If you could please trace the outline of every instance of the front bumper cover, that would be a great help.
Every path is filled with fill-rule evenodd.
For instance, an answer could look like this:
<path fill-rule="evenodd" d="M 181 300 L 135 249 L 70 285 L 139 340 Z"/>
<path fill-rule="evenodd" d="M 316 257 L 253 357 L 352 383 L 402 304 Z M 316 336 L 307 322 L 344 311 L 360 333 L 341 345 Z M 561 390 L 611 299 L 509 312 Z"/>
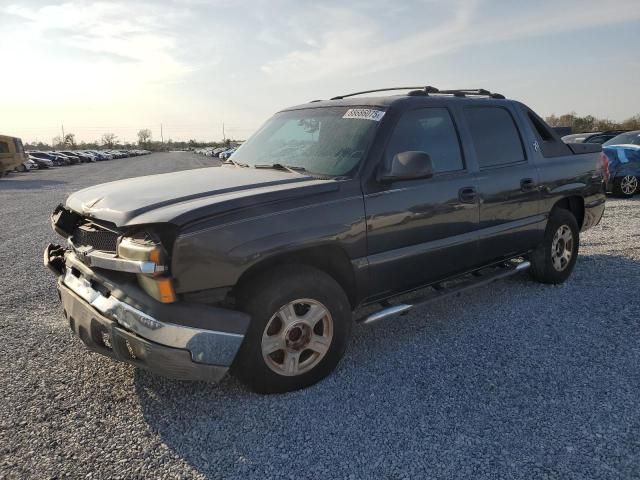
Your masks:
<path fill-rule="evenodd" d="M 45 265 L 58 275 L 58 288 L 65 315 L 73 332 L 82 340 L 89 349 L 116 359 L 154 372 L 167 377 L 185 380 L 219 381 L 225 374 L 232 363 L 243 340 L 250 319 L 247 315 L 239 312 L 200 305 L 172 305 L 170 310 L 159 310 L 162 321 L 133 305 L 120 299 L 122 292 L 118 291 L 108 282 L 79 262 L 74 255 L 59 247 L 50 245 L 45 251 Z M 228 328 L 219 330 L 204 328 L 200 322 L 191 322 L 176 318 L 174 322 L 167 322 L 167 316 L 182 315 L 191 313 L 195 316 L 201 316 L 204 308 L 216 321 L 210 323 Z M 110 294 L 109 289 L 113 289 L 114 295 Z M 165 308 L 162 304 L 156 308 Z"/>

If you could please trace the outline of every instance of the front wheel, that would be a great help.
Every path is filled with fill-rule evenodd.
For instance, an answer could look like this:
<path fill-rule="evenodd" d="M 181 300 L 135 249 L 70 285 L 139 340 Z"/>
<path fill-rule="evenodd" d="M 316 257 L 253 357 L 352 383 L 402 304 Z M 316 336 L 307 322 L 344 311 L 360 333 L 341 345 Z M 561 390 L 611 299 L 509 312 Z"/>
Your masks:
<path fill-rule="evenodd" d="M 554 284 L 563 283 L 571 274 L 576 264 L 579 247 L 579 227 L 573 214 L 566 209 L 556 208 L 551 212 L 542 242 L 532 254 L 530 258 L 531 265 L 530 273 L 533 278 L 541 283 Z"/>
<path fill-rule="evenodd" d="M 233 371 L 254 390 L 261 393 L 276 393 L 297 390 L 314 384 L 332 372 L 343 355 L 350 336 L 352 322 L 350 304 L 345 293 L 338 283 L 326 273 L 309 267 L 292 265 L 279 268 L 252 281 L 243 288 L 239 298 L 242 309 L 251 315 L 252 320 L 233 367 Z"/>
<path fill-rule="evenodd" d="M 639 181 L 637 176 L 631 175 L 626 175 L 625 177 L 619 177 L 614 179 L 614 186 L 613 190 L 616 195 L 621 197 L 628 198 L 632 197 L 639 189 Z"/>

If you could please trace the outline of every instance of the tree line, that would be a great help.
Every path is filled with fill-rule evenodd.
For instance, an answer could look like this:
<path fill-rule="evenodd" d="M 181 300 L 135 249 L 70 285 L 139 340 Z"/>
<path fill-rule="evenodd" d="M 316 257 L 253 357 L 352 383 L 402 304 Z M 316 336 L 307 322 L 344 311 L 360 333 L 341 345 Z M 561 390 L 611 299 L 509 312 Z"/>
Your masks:
<path fill-rule="evenodd" d="M 64 137 L 58 136 L 53 138 L 52 145 L 41 142 L 25 144 L 28 149 L 40 150 L 55 149 L 53 150 L 76 149 L 131 149 L 136 147 L 154 151 L 177 149 L 191 149 L 209 147 L 229 146 L 239 142 L 228 138 L 222 142 L 211 141 L 207 142 L 199 142 L 193 139 L 186 141 L 174 141 L 170 138 L 167 142 L 153 141 L 151 129 L 142 129 L 137 132 L 138 144 L 121 141 L 116 134 L 110 132 L 104 133 L 100 139 L 92 142 L 77 142 L 75 134 L 67 133 Z M 557 116 L 553 114 L 545 118 L 546 122 L 552 127 L 569 127 L 573 133 L 579 133 L 612 130 L 640 130 L 640 113 L 621 122 L 596 117 L 592 115 L 580 116 L 573 112 Z"/>
<path fill-rule="evenodd" d="M 30 150 L 47 150 L 51 149 L 55 150 L 76 149 L 84 150 L 107 149 L 126 149 L 141 148 L 152 151 L 196 149 L 194 148 L 229 146 L 238 142 L 232 139 L 227 139 L 221 142 L 210 141 L 208 142 L 199 142 L 194 139 L 186 141 L 174 141 L 170 138 L 167 142 L 154 141 L 152 137 L 152 132 L 148 129 L 142 129 L 137 132 L 138 142 L 134 143 L 121 141 L 114 133 L 108 132 L 103 134 L 99 140 L 88 142 L 82 141 L 78 142 L 74 133 L 68 133 L 63 136 L 57 136 L 52 139 L 52 144 L 41 142 L 26 143 L 25 147 Z"/>
<path fill-rule="evenodd" d="M 546 122 L 552 127 L 570 127 L 573 133 L 581 133 L 612 130 L 640 130 L 640 113 L 621 122 L 614 121 L 609 119 L 598 118 L 592 115 L 582 116 L 578 116 L 575 112 L 571 112 L 558 116 L 554 114 L 545 118 Z"/>

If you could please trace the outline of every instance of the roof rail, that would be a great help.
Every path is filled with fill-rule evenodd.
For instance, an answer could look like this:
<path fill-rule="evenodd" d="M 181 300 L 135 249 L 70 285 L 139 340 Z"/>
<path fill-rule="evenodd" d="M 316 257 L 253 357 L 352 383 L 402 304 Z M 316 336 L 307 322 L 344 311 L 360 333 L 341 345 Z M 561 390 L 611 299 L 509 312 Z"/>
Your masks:
<path fill-rule="evenodd" d="M 329 100 L 338 100 L 354 96 L 370 93 L 389 91 L 402 90 L 421 90 L 425 92 L 425 94 L 432 93 L 437 93 L 438 89 L 434 87 L 428 86 L 420 86 L 416 87 L 415 86 L 411 87 L 398 87 L 378 89 L 357 92 L 338 96 L 332 98 Z"/>
<path fill-rule="evenodd" d="M 430 94 L 452 95 L 457 97 L 476 96 L 483 96 L 498 99 L 505 99 L 504 95 L 497 93 L 493 93 L 485 89 L 468 89 L 440 90 L 431 86 L 421 86 L 419 87 L 397 87 L 378 89 L 368 90 L 337 96 L 330 99 L 331 100 L 340 100 L 345 98 L 364 94 L 400 90 L 411 90 L 407 95 L 414 96 L 427 96 Z"/>
<path fill-rule="evenodd" d="M 456 89 L 454 90 L 440 90 L 439 93 L 444 94 L 451 94 L 455 96 L 463 97 L 470 96 L 485 96 L 496 99 L 505 99 L 505 96 L 501 94 L 491 92 L 485 89 Z"/>

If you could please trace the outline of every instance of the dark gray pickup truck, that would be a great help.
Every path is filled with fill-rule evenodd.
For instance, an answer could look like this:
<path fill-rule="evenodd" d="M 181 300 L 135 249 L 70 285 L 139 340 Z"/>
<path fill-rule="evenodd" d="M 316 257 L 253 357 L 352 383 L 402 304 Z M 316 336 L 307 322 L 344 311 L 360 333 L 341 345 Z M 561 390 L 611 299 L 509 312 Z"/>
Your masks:
<path fill-rule="evenodd" d="M 64 314 L 72 329 L 90 349 L 172 378 L 217 381 L 230 369 L 259 392 L 282 392 L 309 386 L 331 373 L 344 353 L 354 322 L 368 324 L 429 302 L 527 269 L 536 281 L 559 284 L 569 277 L 577 260 L 580 232 L 597 224 L 604 213 L 608 164 L 598 145 L 566 145 L 534 112 L 520 103 L 484 90 L 441 90 L 431 87 L 413 88 L 399 96 L 363 97 L 361 92 L 289 108 L 274 115 L 232 157 L 232 165 L 129 179 L 88 188 L 73 194 L 52 215 L 53 228 L 65 238 L 65 245 L 50 245 L 45 249 L 44 263 L 55 272 Z M 420 289 L 409 303 L 398 301 L 398 295 Z M 372 312 L 354 320 L 356 310 Z"/>

